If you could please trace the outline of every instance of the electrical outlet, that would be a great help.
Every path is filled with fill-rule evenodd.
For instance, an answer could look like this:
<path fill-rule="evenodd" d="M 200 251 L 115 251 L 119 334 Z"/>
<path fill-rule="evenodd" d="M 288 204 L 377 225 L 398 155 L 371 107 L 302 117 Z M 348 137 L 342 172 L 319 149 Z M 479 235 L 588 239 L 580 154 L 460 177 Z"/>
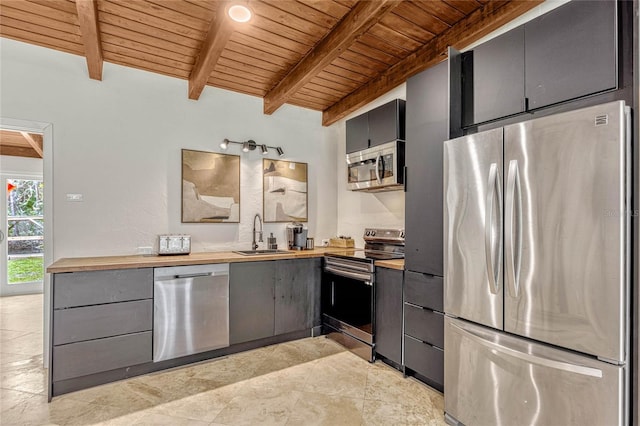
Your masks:
<path fill-rule="evenodd" d="M 137 254 L 140 255 L 152 255 L 153 253 L 153 248 L 150 246 L 140 246 L 142 247 L 137 247 Z"/>

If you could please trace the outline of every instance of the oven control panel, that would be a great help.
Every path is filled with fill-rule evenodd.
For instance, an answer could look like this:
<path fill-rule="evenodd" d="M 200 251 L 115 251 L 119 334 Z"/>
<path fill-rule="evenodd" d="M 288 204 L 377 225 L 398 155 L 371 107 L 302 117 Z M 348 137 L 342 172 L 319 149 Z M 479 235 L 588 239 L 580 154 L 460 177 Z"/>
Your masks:
<path fill-rule="evenodd" d="M 365 228 L 364 236 L 363 237 L 365 241 L 372 242 L 380 241 L 381 242 L 393 242 L 403 244 L 405 239 L 405 234 L 404 229 L 392 229 L 370 228 Z"/>

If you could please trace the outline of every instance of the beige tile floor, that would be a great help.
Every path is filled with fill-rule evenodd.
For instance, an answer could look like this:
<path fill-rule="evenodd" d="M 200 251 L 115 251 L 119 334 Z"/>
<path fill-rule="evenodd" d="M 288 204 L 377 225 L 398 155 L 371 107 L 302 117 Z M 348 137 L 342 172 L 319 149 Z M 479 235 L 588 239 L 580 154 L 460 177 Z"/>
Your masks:
<path fill-rule="evenodd" d="M 267 347 L 168 371 L 159 372 L 56 397 L 49 405 L 46 396 L 46 371 L 42 367 L 42 295 L 0 297 L 0 425 L 83 425 L 94 424 L 117 425 L 403 425 L 443 425 L 443 395 L 411 379 L 403 379 L 402 374 L 379 362 L 371 365 L 324 337 L 309 338 Z"/>

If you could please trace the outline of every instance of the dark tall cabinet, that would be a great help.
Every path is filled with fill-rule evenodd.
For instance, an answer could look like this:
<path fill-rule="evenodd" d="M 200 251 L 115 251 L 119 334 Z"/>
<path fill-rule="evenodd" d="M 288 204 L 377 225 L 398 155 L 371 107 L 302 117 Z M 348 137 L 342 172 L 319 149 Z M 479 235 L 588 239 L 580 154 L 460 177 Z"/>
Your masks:
<path fill-rule="evenodd" d="M 406 168 L 405 225 L 406 229 L 405 252 L 405 269 L 439 276 L 443 276 L 443 232 L 442 228 L 443 218 L 442 214 L 443 208 L 443 171 L 442 166 L 443 150 L 442 143 L 449 138 L 448 63 L 445 61 L 407 80 L 407 99 L 405 160 Z"/>
<path fill-rule="evenodd" d="M 404 308 L 404 365 L 406 374 L 414 375 L 442 391 L 444 380 L 444 356 L 442 336 L 444 331 L 442 310 L 443 260 L 443 142 L 450 137 L 450 103 L 449 99 L 450 81 L 449 61 L 445 61 L 407 80 L 406 150 L 405 215 L 406 238 L 405 243 Z"/>

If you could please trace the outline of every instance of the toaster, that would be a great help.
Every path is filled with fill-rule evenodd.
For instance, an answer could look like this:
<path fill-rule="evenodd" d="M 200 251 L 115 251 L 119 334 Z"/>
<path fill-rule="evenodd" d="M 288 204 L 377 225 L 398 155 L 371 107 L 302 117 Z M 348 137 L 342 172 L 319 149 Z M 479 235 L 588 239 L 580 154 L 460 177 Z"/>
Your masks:
<path fill-rule="evenodd" d="M 171 255 L 190 254 L 191 248 L 191 236 L 184 234 L 164 234 L 158 236 L 158 255 Z"/>

